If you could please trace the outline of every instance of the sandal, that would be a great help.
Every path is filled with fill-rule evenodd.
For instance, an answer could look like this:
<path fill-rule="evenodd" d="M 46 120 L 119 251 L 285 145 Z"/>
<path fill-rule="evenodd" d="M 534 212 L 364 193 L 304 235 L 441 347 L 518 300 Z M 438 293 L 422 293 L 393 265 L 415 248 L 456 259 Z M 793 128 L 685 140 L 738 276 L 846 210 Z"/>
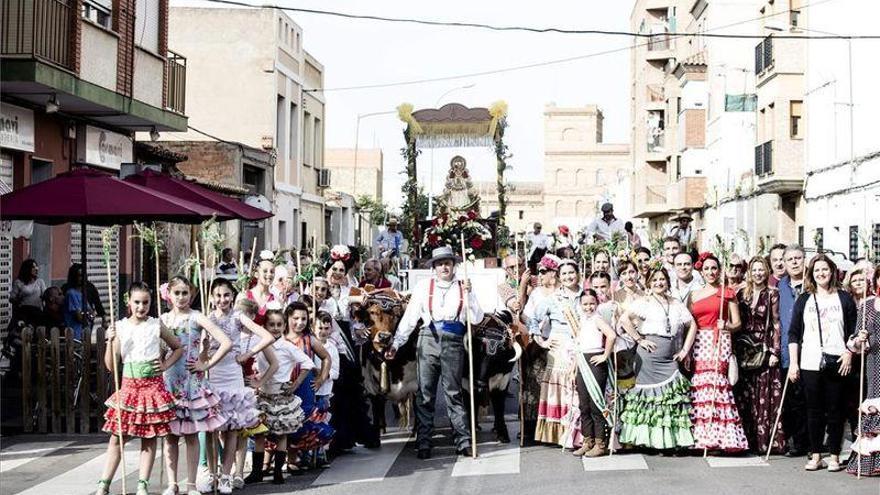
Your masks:
<path fill-rule="evenodd" d="M 823 460 L 819 459 L 820 460 L 812 460 L 808 461 L 804 467 L 805 471 L 817 471 L 821 469 L 825 469 L 827 466 Z"/>
<path fill-rule="evenodd" d="M 176 483 L 169 485 L 162 493 L 162 495 L 179 495 L 179 489 L 178 485 Z"/>
<path fill-rule="evenodd" d="M 148 486 L 149 488 L 149 480 L 138 479 L 137 486 L 136 495 L 149 495 Z"/>
<path fill-rule="evenodd" d="M 95 492 L 95 495 L 109 495 L 110 491 L 110 487 L 113 480 L 102 479 L 97 482 L 98 486 Z"/>

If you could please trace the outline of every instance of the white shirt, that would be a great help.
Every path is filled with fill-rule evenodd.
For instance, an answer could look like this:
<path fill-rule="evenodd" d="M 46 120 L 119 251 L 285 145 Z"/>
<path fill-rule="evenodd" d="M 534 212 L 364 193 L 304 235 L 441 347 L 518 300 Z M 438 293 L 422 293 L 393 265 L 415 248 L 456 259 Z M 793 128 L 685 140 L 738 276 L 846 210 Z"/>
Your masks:
<path fill-rule="evenodd" d="M 811 371 L 818 371 L 820 367 L 821 355 L 823 351 L 827 354 L 839 356 L 843 354 L 846 349 L 844 339 L 844 320 L 842 308 L 839 296 L 835 293 L 825 297 L 818 297 L 819 312 L 821 316 L 823 342 L 820 346 L 819 333 L 819 326 L 816 311 L 816 299 L 814 295 L 807 300 L 803 313 L 804 329 L 800 352 L 800 369 Z"/>
<path fill-rule="evenodd" d="M 672 278 L 672 286 L 670 290 L 672 296 L 676 298 L 683 303 L 687 304 L 691 292 L 703 288 L 705 284 L 700 274 L 694 271 L 690 282 L 685 283 L 676 277 Z"/>
<path fill-rule="evenodd" d="M 474 324 L 481 322 L 484 317 L 484 313 L 473 291 L 465 293 L 468 300 L 466 305 L 461 299 L 460 281 L 456 280 L 443 282 L 434 277 L 420 281 L 413 291 L 411 299 L 401 320 L 394 338 L 393 348 L 397 349 L 406 343 L 420 318 L 425 326 L 432 322 L 447 321 L 459 321 L 466 324 L 466 308 L 469 308 L 470 321 Z M 434 281 L 433 308 L 429 308 L 429 290 L 432 279 Z"/>
<path fill-rule="evenodd" d="M 149 317 L 146 321 L 136 324 L 131 322 L 128 318 L 118 321 L 115 326 L 121 354 L 124 363 L 152 361 L 160 358 L 160 324 L 157 318 Z"/>
<path fill-rule="evenodd" d="M 330 356 L 330 368 L 329 379 L 325 381 L 316 393 L 316 395 L 323 396 L 327 396 L 332 395 L 333 383 L 339 376 L 339 358 L 339 351 L 329 340 L 324 346 Z M 322 360 L 316 355 L 314 359 L 316 368 L 320 368 L 322 364 Z"/>
<path fill-rule="evenodd" d="M 619 232 L 625 236 L 624 222 L 618 218 L 614 218 L 610 223 L 605 221 L 603 218 L 596 218 L 586 229 L 586 234 L 589 241 L 589 236 L 594 235 L 603 240 L 610 240 L 614 232 Z"/>
<path fill-rule="evenodd" d="M 543 233 L 538 233 L 530 232 L 526 238 L 529 245 L 529 257 L 537 249 L 549 249 L 550 244 L 550 240 L 548 235 Z"/>
<path fill-rule="evenodd" d="M 279 365 L 277 370 L 274 374 L 266 383 L 267 390 L 271 393 L 278 393 L 282 384 L 290 382 L 292 373 L 295 366 L 299 364 L 303 370 L 310 370 L 315 368 L 315 363 L 300 349 L 293 343 L 283 337 L 276 339 L 272 346 Z M 264 354 L 260 353 L 257 360 L 257 368 L 261 374 L 266 372 L 269 367 L 268 361 Z"/>
<path fill-rule="evenodd" d="M 642 335 L 657 335 L 667 337 L 676 337 L 688 325 L 693 321 L 693 317 L 685 305 L 675 298 L 667 305 L 666 301 L 662 302 L 651 296 L 638 299 L 630 305 L 629 311 L 643 320 L 638 330 Z"/>
<path fill-rule="evenodd" d="M 596 319 L 601 317 L 597 314 L 589 316 L 581 315 L 579 323 L 579 329 L 576 341 L 577 351 L 581 353 L 600 353 L 604 351 L 604 335 L 599 329 L 596 323 Z"/>

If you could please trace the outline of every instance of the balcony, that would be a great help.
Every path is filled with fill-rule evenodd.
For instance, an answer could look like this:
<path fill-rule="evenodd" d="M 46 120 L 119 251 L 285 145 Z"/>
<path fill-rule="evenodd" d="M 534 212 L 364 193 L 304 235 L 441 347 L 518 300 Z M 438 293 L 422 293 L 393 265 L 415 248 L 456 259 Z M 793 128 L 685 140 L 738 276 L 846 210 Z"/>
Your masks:
<path fill-rule="evenodd" d="M 66 70 L 71 70 L 73 66 L 73 59 L 70 40 L 74 22 L 79 22 L 79 15 L 71 15 L 71 8 L 65 0 L 3 0 L 0 14 L 0 53 L 5 58 L 28 59 L 41 61 Z"/>
<path fill-rule="evenodd" d="M 803 191 L 804 177 L 799 167 L 774 167 L 774 144 L 772 140 L 755 146 L 755 168 L 756 186 L 761 193 L 776 194 L 785 194 Z"/>
<path fill-rule="evenodd" d="M 650 174 L 642 173 L 637 173 L 634 175 L 633 188 L 633 216 L 639 218 L 650 218 L 664 213 L 668 211 L 666 194 L 667 188 L 666 184 L 650 183 L 646 177 Z M 656 177 L 657 181 L 662 180 L 662 176 Z"/>
<path fill-rule="evenodd" d="M 674 43 L 670 33 L 661 32 L 661 33 L 650 35 L 646 44 L 646 60 L 660 61 L 672 58 L 674 55 L 673 51 Z"/>
<path fill-rule="evenodd" d="M 666 186 L 666 203 L 669 210 L 686 210 L 700 208 L 704 206 L 705 202 L 707 183 L 706 177 L 698 177 L 682 177 L 677 181 Z"/>
<path fill-rule="evenodd" d="M 666 162 L 667 151 L 665 145 L 665 133 L 664 129 L 654 127 L 650 127 L 647 129 L 646 142 L 646 150 L 647 152 L 645 160 L 651 162 Z"/>
<path fill-rule="evenodd" d="M 665 94 L 665 87 L 661 84 L 646 84 L 646 106 L 648 110 L 665 110 L 666 103 Z"/>
<path fill-rule="evenodd" d="M 186 58 L 174 52 L 169 50 L 167 54 L 167 59 L 165 68 L 167 85 L 165 100 L 165 108 L 171 111 L 183 115 L 185 113 L 186 73 Z"/>

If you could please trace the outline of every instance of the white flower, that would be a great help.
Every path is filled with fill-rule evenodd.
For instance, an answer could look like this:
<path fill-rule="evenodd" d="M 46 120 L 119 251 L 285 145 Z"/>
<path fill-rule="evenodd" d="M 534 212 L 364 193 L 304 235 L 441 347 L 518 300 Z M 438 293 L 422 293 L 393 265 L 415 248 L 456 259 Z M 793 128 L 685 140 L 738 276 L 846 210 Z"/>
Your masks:
<path fill-rule="evenodd" d="M 274 253 L 270 250 L 263 250 L 259 253 L 259 257 L 261 261 L 274 261 L 275 257 Z"/>

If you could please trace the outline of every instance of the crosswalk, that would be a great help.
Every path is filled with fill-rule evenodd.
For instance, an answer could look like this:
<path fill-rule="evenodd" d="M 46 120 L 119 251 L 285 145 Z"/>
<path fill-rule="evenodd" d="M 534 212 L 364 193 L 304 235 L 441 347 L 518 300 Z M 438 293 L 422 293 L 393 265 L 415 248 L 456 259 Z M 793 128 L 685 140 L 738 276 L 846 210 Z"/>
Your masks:
<path fill-rule="evenodd" d="M 477 459 L 456 457 L 447 437 L 441 431 L 434 457 L 429 462 L 415 459 L 413 439 L 409 432 L 397 429 L 389 431 L 384 437 L 381 448 L 371 450 L 358 447 L 351 453 L 335 459 L 331 468 L 298 477 L 294 483 L 315 487 L 380 482 L 391 476 L 416 475 L 427 466 L 435 473 L 439 471 L 453 479 L 471 479 L 476 477 L 500 475 L 516 476 L 524 474 L 530 464 L 550 461 L 555 468 L 573 475 L 578 471 L 585 473 L 650 471 L 663 469 L 663 459 L 640 454 L 622 453 L 579 461 L 560 449 L 543 446 L 520 448 L 517 442 L 502 444 L 494 441 L 490 424 L 483 424 L 479 439 Z M 92 493 L 106 461 L 105 443 L 93 438 L 86 442 L 82 440 L 29 441 L 2 447 L 0 451 L 0 469 L 4 482 L 3 495 L 75 495 Z M 687 463 L 694 468 L 701 466 L 710 469 L 767 469 L 774 461 L 767 462 L 757 456 L 704 458 L 697 456 L 674 460 Z M 133 489 L 137 476 L 139 442 L 126 445 L 127 486 Z M 161 490 L 158 461 L 154 466 L 151 484 L 157 494 Z M 516 439 L 519 425 L 513 420 L 508 422 L 511 438 Z M 118 469 L 114 481 L 114 493 L 119 492 L 122 471 Z"/>

